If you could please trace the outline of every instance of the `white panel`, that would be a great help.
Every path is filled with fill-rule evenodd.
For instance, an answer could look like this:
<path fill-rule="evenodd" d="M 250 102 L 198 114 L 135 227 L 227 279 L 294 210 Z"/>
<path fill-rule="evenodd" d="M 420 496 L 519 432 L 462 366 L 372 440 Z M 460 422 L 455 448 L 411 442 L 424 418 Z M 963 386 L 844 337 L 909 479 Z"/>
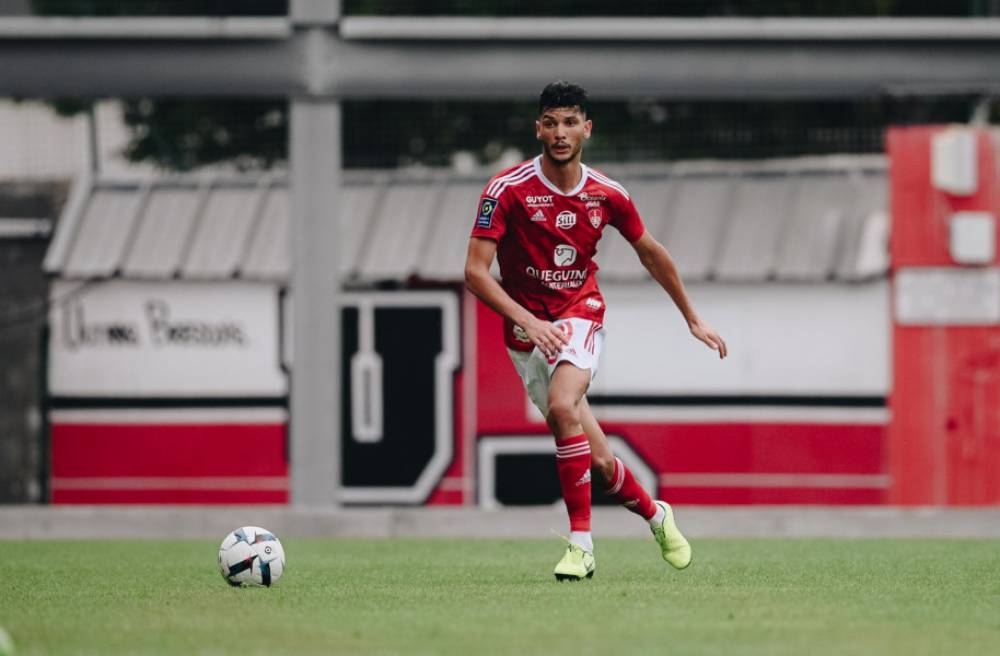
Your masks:
<path fill-rule="evenodd" d="M 286 279 L 290 274 L 290 199 L 287 187 L 278 187 L 270 190 L 265 199 L 261 217 L 243 261 L 242 272 L 247 277 L 274 279 Z M 341 274 L 348 275 L 356 269 L 359 248 L 371 225 L 372 211 L 378 199 L 379 187 L 366 185 L 362 186 L 353 185 L 342 187 L 341 202 L 335 212 L 330 212 L 331 219 L 335 213 L 340 223 L 338 248 Z"/>
<path fill-rule="evenodd" d="M 195 220 L 200 193 L 192 187 L 166 187 L 153 190 L 144 209 L 135 238 L 129 251 L 126 255 L 123 271 L 126 276 L 147 277 L 170 277 L 179 269 L 185 247 Z"/>
<path fill-rule="evenodd" d="M 361 278 L 369 280 L 400 279 L 405 278 L 416 272 L 418 260 L 427 242 L 432 213 L 436 209 L 440 191 L 439 186 L 429 183 L 419 184 L 399 184 L 389 186 L 381 200 L 378 212 L 365 244 L 365 250 L 359 266 L 358 274 Z"/>
<path fill-rule="evenodd" d="M 382 186 L 370 185 L 344 187 L 344 200 L 340 214 L 340 221 L 342 241 L 340 243 L 340 265 L 341 273 L 347 275 L 355 273 L 358 269 L 362 246 L 373 227 L 374 211 L 384 190 Z"/>
<path fill-rule="evenodd" d="M 677 264 L 679 271 L 686 281 L 705 280 L 712 271 L 715 255 L 728 214 L 734 184 L 729 176 L 716 177 L 699 177 L 683 178 L 677 181 L 676 196 L 671 196 L 670 209 L 670 225 L 663 241 Z"/>
<path fill-rule="evenodd" d="M 964 127 L 951 127 L 932 136 L 931 149 L 932 186 L 942 191 L 956 195 L 972 195 L 978 187 L 978 172 L 976 146 L 976 130 Z"/>
<path fill-rule="evenodd" d="M 854 285 L 808 284 L 695 284 L 687 286 L 697 312 L 726 340 L 731 356 L 720 361 L 716 353 L 692 337 L 668 295 L 652 285 L 638 286 L 604 285 L 608 308 L 605 322 L 608 332 L 601 361 L 601 370 L 592 388 L 594 394 L 650 395 L 732 394 L 741 395 L 885 395 L 889 389 L 889 341 L 891 329 L 887 281 Z"/>
<path fill-rule="evenodd" d="M 241 271 L 247 278 L 286 279 L 290 274 L 290 202 L 287 188 L 270 189 L 265 200 L 260 219 L 241 267 Z"/>
<path fill-rule="evenodd" d="M 855 253 L 855 265 L 851 276 L 858 279 L 870 279 L 884 275 L 889 267 L 889 232 L 890 228 L 888 214 L 882 210 L 865 216 L 861 226 L 861 233 Z"/>
<path fill-rule="evenodd" d="M 206 283 L 171 281 L 147 283 L 118 280 L 76 288 L 70 283 L 58 280 L 51 288 L 49 363 L 49 390 L 52 395 L 124 397 L 203 397 L 278 396 L 287 393 L 286 377 L 279 367 L 278 318 L 278 291 L 275 285 L 240 282 Z"/>
<path fill-rule="evenodd" d="M 888 180 L 882 175 L 865 174 L 852 179 L 851 185 L 848 192 L 853 200 L 848 206 L 849 210 L 845 216 L 842 231 L 842 246 L 837 256 L 836 277 L 841 280 L 856 281 L 885 275 L 889 265 L 888 237 L 889 233 Z"/>
<path fill-rule="evenodd" d="M 92 195 L 87 205 L 69 254 L 63 275 L 75 277 L 111 276 L 120 265 L 124 249 L 132 232 L 133 225 L 142 195 L 137 188 L 125 189 L 98 189 Z"/>
<path fill-rule="evenodd" d="M 823 281 L 833 272 L 843 217 L 853 204 L 845 175 L 832 176 L 805 176 L 800 179 L 785 230 L 778 234 L 780 245 L 776 265 L 776 276 L 780 280 Z"/>
<path fill-rule="evenodd" d="M 179 408 L 143 408 L 105 408 L 57 409 L 50 411 L 49 418 L 53 423 L 111 425 L 159 425 L 194 424 L 205 425 L 278 424 L 288 422 L 288 411 L 280 407 L 234 407 L 200 408 L 185 407 Z"/>
<path fill-rule="evenodd" d="M 427 247 L 421 257 L 419 272 L 422 277 L 437 280 L 451 280 L 458 281 L 464 279 L 464 266 L 468 243 L 476 211 L 477 202 L 484 185 L 477 183 L 462 183 L 448 186 L 438 210 L 435 214 Z"/>
<path fill-rule="evenodd" d="M 88 164 L 88 142 L 86 116 L 80 115 L 70 118 L 58 116 L 50 106 L 41 102 L 20 102 L 4 100 L 0 102 L 0 152 L 0 179 L 17 179 L 22 180 L 35 178 L 48 179 L 58 178 L 67 179 L 86 171 Z"/>
<path fill-rule="evenodd" d="M 994 325 L 1000 322 L 1000 268 L 971 269 L 926 267 L 901 269 L 896 273 L 895 309 L 897 323 L 904 325 Z"/>
<path fill-rule="evenodd" d="M 949 224 L 949 248 L 952 258 L 957 262 L 964 264 L 989 264 L 994 260 L 996 247 L 996 217 L 990 212 L 957 212 L 951 216 Z"/>
<path fill-rule="evenodd" d="M 188 277 L 222 278 L 231 277 L 236 271 L 247 243 L 249 231 L 253 223 L 260 195 L 256 188 L 216 188 L 212 189 L 196 230 L 190 251 L 183 265 L 183 273 Z"/>
<path fill-rule="evenodd" d="M 774 273 L 778 247 L 793 198 L 795 179 L 786 176 L 770 177 L 749 177 L 740 181 L 734 202 L 730 209 L 731 216 L 721 244 L 719 258 L 715 265 L 717 279 L 739 281 L 763 281 Z"/>
<path fill-rule="evenodd" d="M 46 238 L 50 236 L 53 226 L 53 220 L 48 218 L 24 218 L 0 217 L 0 240 L 9 239 L 27 239 Z"/>

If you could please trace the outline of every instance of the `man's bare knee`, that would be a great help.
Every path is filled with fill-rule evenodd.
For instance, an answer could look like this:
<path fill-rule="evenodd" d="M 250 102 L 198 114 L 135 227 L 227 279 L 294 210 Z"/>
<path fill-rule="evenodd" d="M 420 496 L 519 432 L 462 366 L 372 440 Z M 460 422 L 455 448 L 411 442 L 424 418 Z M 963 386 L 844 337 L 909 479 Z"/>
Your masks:
<path fill-rule="evenodd" d="M 578 403 L 573 399 L 567 396 L 554 397 L 549 399 L 549 408 L 548 419 L 550 426 L 565 426 L 579 423 L 580 416 Z"/>

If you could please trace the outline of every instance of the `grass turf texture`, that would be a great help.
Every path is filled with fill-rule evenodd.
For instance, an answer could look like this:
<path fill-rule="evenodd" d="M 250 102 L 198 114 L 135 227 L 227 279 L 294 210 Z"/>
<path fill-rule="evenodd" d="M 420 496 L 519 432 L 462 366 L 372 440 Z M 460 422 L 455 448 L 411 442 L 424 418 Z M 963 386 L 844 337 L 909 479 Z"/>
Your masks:
<path fill-rule="evenodd" d="M 651 540 L 600 540 L 597 573 L 591 582 L 557 583 L 550 570 L 563 551 L 558 541 L 404 540 L 286 540 L 288 566 L 284 577 L 273 588 L 231 588 L 220 578 L 215 561 L 218 544 L 206 541 L 1 542 L 0 622 L 17 642 L 18 654 L 408 654 L 684 654 L 995 654 L 1000 641 L 1000 543 L 993 541 L 856 540 L 695 540 L 695 559 L 690 569 L 675 573 L 660 560 L 656 544 Z"/>

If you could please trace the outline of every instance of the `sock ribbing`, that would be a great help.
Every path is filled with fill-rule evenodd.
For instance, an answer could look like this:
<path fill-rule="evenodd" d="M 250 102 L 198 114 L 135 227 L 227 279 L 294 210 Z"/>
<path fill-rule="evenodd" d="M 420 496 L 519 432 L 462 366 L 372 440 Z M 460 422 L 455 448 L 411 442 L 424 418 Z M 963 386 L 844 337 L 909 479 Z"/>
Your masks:
<path fill-rule="evenodd" d="M 656 514 L 656 506 L 650 494 L 642 487 L 629 469 L 624 465 L 620 459 L 615 458 L 615 467 L 611 483 L 606 491 L 609 496 L 629 510 L 648 520 Z"/>

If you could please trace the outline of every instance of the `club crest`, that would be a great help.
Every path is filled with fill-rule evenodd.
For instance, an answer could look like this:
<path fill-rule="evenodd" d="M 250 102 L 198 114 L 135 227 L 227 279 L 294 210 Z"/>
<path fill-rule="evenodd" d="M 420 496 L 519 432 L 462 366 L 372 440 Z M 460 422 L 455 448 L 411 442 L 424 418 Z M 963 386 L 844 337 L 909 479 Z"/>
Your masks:
<path fill-rule="evenodd" d="M 588 212 L 588 217 L 591 224 L 595 229 L 599 229 L 603 222 L 603 216 L 601 210 L 596 208 L 592 209 Z"/>

